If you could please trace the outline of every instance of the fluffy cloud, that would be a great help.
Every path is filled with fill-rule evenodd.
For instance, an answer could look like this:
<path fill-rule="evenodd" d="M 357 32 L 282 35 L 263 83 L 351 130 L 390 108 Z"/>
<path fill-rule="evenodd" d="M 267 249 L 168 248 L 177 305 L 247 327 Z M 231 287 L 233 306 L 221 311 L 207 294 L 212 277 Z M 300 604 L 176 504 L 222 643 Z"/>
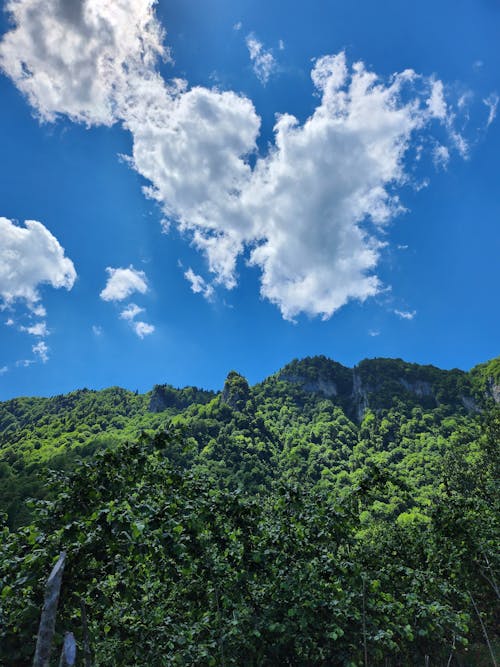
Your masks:
<path fill-rule="evenodd" d="M 36 314 L 45 313 L 44 307 L 36 303 L 40 300 L 39 287 L 44 284 L 48 284 L 55 288 L 72 288 L 76 278 L 76 272 L 72 261 L 65 256 L 65 252 L 58 241 L 43 224 L 37 221 L 27 220 L 24 227 L 19 226 L 9 219 L 0 217 L 0 296 L 7 304 L 21 298 L 34 308 Z"/>
<path fill-rule="evenodd" d="M 132 324 L 134 331 L 138 337 L 142 339 L 146 336 L 152 334 L 155 330 L 154 325 L 141 321 L 134 321 Z"/>
<path fill-rule="evenodd" d="M 131 163 L 140 174 L 153 184 L 147 193 L 162 204 L 169 219 L 176 220 L 181 230 L 192 235 L 193 243 L 207 254 L 211 271 L 216 274 L 218 281 L 229 287 L 235 286 L 235 264 L 237 255 L 243 251 L 242 239 L 251 235 L 252 224 L 247 215 L 242 215 L 241 202 L 242 191 L 248 184 L 252 171 L 245 156 L 255 151 L 260 122 L 251 101 L 232 92 L 220 92 L 200 87 L 187 90 L 180 86 L 168 96 L 165 91 L 157 106 L 148 103 L 147 108 L 127 120 L 127 126 L 133 134 L 133 152 Z"/>
<path fill-rule="evenodd" d="M 149 291 L 145 272 L 136 270 L 132 265 L 127 268 L 117 268 L 107 267 L 106 270 L 109 276 L 105 287 L 100 294 L 100 298 L 105 301 L 121 301 L 127 298 L 132 294 L 136 292 L 143 294 Z"/>
<path fill-rule="evenodd" d="M 6 7 L 14 25 L 13 29 L 5 35 L 0 45 L 0 66 L 22 92 L 44 120 L 51 121 L 59 114 L 64 114 L 75 120 L 91 124 L 111 124 L 117 119 L 117 101 L 127 93 L 130 79 L 135 76 L 139 77 L 149 72 L 159 56 L 167 56 L 162 44 L 162 30 L 154 15 L 155 0 L 114 0 L 110 2 L 102 0 L 8 0 Z"/>
<path fill-rule="evenodd" d="M 413 134 L 422 131 L 432 120 L 448 122 L 442 100 L 442 86 L 434 79 L 425 80 L 411 71 L 402 72 L 385 84 L 359 62 L 349 71 L 344 53 L 318 59 L 311 76 L 322 101 L 303 125 L 290 115 L 277 117 L 274 148 L 251 168 L 247 157 L 255 148 L 260 122 L 250 101 L 237 95 L 199 88 L 185 90 L 180 86 L 169 103 L 142 117 L 142 122 L 128 122 L 134 141 L 132 164 L 152 185 L 148 193 L 162 203 L 168 216 L 191 236 L 193 244 L 204 252 L 216 281 L 231 289 L 236 283 L 236 261 L 246 248 L 250 249 L 249 262 L 262 270 L 262 295 L 278 305 L 285 318 L 291 319 L 301 312 L 327 317 L 353 297 L 362 300 L 377 293 L 381 284 L 374 273 L 382 244 L 375 233 L 366 232 L 366 220 L 382 227 L 403 210 L 394 188 L 408 180 L 403 161 Z M 202 277 L 186 271 L 186 276 L 195 291 L 204 292 Z"/>
<path fill-rule="evenodd" d="M 246 37 L 246 42 L 253 68 L 254 73 L 262 84 L 265 86 L 273 72 L 275 72 L 277 65 L 271 50 L 266 50 L 261 42 L 252 33 Z"/>
<path fill-rule="evenodd" d="M 14 17 L 15 28 L 5 36 L 0 48 L 1 65 L 46 121 L 60 113 L 87 123 L 111 123 L 118 118 L 132 134 L 133 150 L 128 163 L 150 183 L 145 193 L 159 201 L 166 215 L 207 258 L 210 281 L 189 271 L 185 274 L 193 290 L 205 295 L 216 283 L 232 289 L 237 283 L 237 260 L 242 257 L 261 270 L 261 294 L 279 307 L 285 318 L 292 319 L 301 313 L 327 318 L 351 299 L 365 300 L 382 289 L 376 270 L 384 240 L 382 228 L 404 210 L 398 198 L 398 188 L 411 182 L 407 161 L 417 138 L 420 145 L 437 146 L 437 141 L 425 141 L 433 126 L 443 126 L 450 146 L 439 145 L 433 156 L 437 165 L 445 166 L 452 149 L 467 157 L 468 144 L 454 128 L 455 113 L 445 96 L 445 85 L 434 77 L 425 78 L 408 69 L 384 81 L 359 62 L 349 67 L 344 53 L 318 58 L 311 73 L 319 103 L 304 123 L 287 113 L 276 118 L 274 143 L 264 155 L 256 155 L 260 120 L 250 99 L 233 92 L 189 86 L 181 80 L 165 82 L 154 67 L 158 57 L 164 55 L 161 31 L 153 12 L 153 0 L 70 0 L 9 0 L 8 7 Z M 109 281 L 101 295 L 104 300 L 121 301 L 136 291 L 144 293 L 148 287 L 143 273 L 130 269 L 108 269 Z M 273 57 L 253 35 L 246 42 L 257 74 L 265 84 L 275 66 Z M 491 119 L 497 106 L 490 100 Z M 145 335 L 149 325 L 138 328 Z"/>

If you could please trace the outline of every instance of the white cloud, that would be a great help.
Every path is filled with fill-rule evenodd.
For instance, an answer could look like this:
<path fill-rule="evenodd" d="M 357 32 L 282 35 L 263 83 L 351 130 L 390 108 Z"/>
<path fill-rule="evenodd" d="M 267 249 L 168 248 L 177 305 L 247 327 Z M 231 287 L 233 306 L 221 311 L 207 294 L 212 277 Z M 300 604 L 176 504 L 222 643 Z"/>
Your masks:
<path fill-rule="evenodd" d="M 253 68 L 254 73 L 262 84 L 266 85 L 270 77 L 277 70 L 277 65 L 271 50 L 266 50 L 261 42 L 252 33 L 246 37 L 246 42 Z"/>
<path fill-rule="evenodd" d="M 437 144 L 434 148 L 432 154 L 434 164 L 437 168 L 441 168 L 445 169 L 447 167 L 450 157 L 449 149 L 445 146 L 441 144 Z"/>
<path fill-rule="evenodd" d="M 279 50 L 282 51 L 285 49 L 285 44 L 283 40 L 281 38 L 279 41 Z"/>
<path fill-rule="evenodd" d="M 32 220 L 27 220 L 24 227 L 19 226 L 9 219 L 0 217 L 0 296 L 7 304 L 19 299 L 24 300 L 31 306 L 35 313 L 46 312 L 38 302 L 40 298 L 39 287 L 44 284 L 49 284 L 53 287 L 71 289 L 76 279 L 76 272 L 72 261 L 65 256 L 65 252 L 57 240 L 42 223 Z"/>
<path fill-rule="evenodd" d="M 447 106 L 445 101 L 443 83 L 439 80 L 433 80 L 431 87 L 431 94 L 427 101 L 428 108 L 432 117 L 444 120 L 447 118 L 448 114 Z"/>
<path fill-rule="evenodd" d="M 154 325 L 141 321 L 135 319 L 139 314 L 145 312 L 145 309 L 140 307 L 133 303 L 131 303 L 122 310 L 120 314 L 120 318 L 126 320 L 130 325 L 135 334 L 142 339 L 146 336 L 152 334 L 155 330 Z"/>
<path fill-rule="evenodd" d="M 169 96 L 163 91 L 164 97 L 127 120 L 127 125 L 132 132 L 134 141 L 131 163 L 140 174 L 153 184 L 147 193 L 162 204 L 169 219 L 176 220 L 181 230 L 192 236 L 194 245 L 206 252 L 210 270 L 216 274 L 218 281 L 229 287 L 236 285 L 235 274 L 236 256 L 243 251 L 242 239 L 251 235 L 252 222 L 247 215 L 242 215 L 241 196 L 251 177 L 251 169 L 245 156 L 255 150 L 260 121 L 250 100 L 231 92 L 221 92 L 200 87 L 185 90 L 181 86 Z"/>
<path fill-rule="evenodd" d="M 368 332 L 369 336 L 372 337 L 376 337 L 380 335 L 380 331 L 378 330 L 370 329 Z"/>
<path fill-rule="evenodd" d="M 135 304 L 131 303 L 120 313 L 120 318 L 129 321 L 133 320 L 136 316 L 142 312 L 144 312 L 144 308 L 141 308 Z"/>
<path fill-rule="evenodd" d="M 404 311 L 396 309 L 395 308 L 394 312 L 396 315 L 402 319 L 409 320 L 413 320 L 416 315 L 416 311 L 415 310 L 411 311 Z"/>
<path fill-rule="evenodd" d="M 49 335 L 49 331 L 47 325 L 45 321 L 41 321 L 29 326 L 20 326 L 19 330 L 34 336 L 41 337 L 45 337 Z"/>
<path fill-rule="evenodd" d="M 41 341 L 32 347 L 32 351 L 35 355 L 37 357 L 43 362 L 41 363 L 45 363 L 49 360 L 48 353 L 49 349 L 44 341 Z"/>
<path fill-rule="evenodd" d="M 483 100 L 483 103 L 487 106 L 489 111 L 488 118 L 486 123 L 486 127 L 489 127 L 496 117 L 498 104 L 499 102 L 499 96 L 495 93 L 493 93 Z"/>
<path fill-rule="evenodd" d="M 35 359 L 22 359 L 15 362 L 15 366 L 18 367 L 28 368 L 29 367 L 35 363 Z"/>
<path fill-rule="evenodd" d="M 5 321 L 5 325 L 8 326 L 12 326 L 16 323 L 15 322 L 12 318 L 9 318 Z"/>
<path fill-rule="evenodd" d="M 33 314 L 39 317 L 45 317 L 47 313 L 45 307 L 41 304 L 37 304 L 36 306 L 32 308 L 32 310 Z"/>
<path fill-rule="evenodd" d="M 233 29 L 236 31 L 240 31 L 242 27 L 242 23 L 240 20 L 233 25 Z"/>
<path fill-rule="evenodd" d="M 92 331 L 95 336 L 98 337 L 102 336 L 103 332 L 103 330 L 101 326 L 97 325 L 93 325 L 92 327 Z"/>
<path fill-rule="evenodd" d="M 117 118 L 117 105 L 121 96 L 126 95 L 131 77 L 147 76 L 158 57 L 166 57 L 167 53 L 162 46 L 163 33 L 154 15 L 155 0 L 114 0 L 110 2 L 103 0 L 8 0 L 5 7 L 15 27 L 5 34 L 0 44 L 0 66 L 26 96 L 43 120 L 52 121 L 61 113 L 75 120 L 91 124 L 112 124 Z"/>
<path fill-rule="evenodd" d="M 213 286 L 207 283 L 203 277 L 197 274 L 190 268 L 184 273 L 184 277 L 187 279 L 191 286 L 191 290 L 195 293 L 202 294 L 208 301 L 213 297 L 214 291 Z"/>
<path fill-rule="evenodd" d="M 0 376 L 3 375 L 8 372 L 8 367 L 6 366 L 4 366 L 0 368 Z"/>
<path fill-rule="evenodd" d="M 349 72 L 344 53 L 318 59 L 311 76 L 322 101 L 302 126 L 292 115 L 278 116 L 275 128 L 275 146 L 251 168 L 246 156 L 254 151 L 260 123 L 250 100 L 234 94 L 195 88 L 186 91 L 180 84 L 170 101 L 128 123 L 134 138 L 132 165 L 153 184 L 148 193 L 162 203 L 170 219 L 176 219 L 182 232 L 189 233 L 195 246 L 204 252 L 216 282 L 230 288 L 236 284 L 236 260 L 249 247 L 250 263 L 262 269 L 262 295 L 278 305 L 285 318 L 291 319 L 301 312 L 327 317 L 353 297 L 362 300 L 377 293 L 381 286 L 375 272 L 382 243 L 362 227 L 366 219 L 382 227 L 403 210 L 394 189 L 408 181 L 404 159 L 414 133 L 421 132 L 440 113 L 435 100 L 430 108 L 429 101 L 439 88 L 435 79 L 426 79 L 406 70 L 385 84 L 358 62 Z"/>
<path fill-rule="evenodd" d="M 134 321 L 132 324 L 133 329 L 137 336 L 142 339 L 146 336 L 152 334 L 155 330 L 154 325 L 141 321 Z"/>
<path fill-rule="evenodd" d="M 148 291 L 147 279 L 145 273 L 137 270 L 131 265 L 127 268 L 117 268 L 107 267 L 106 270 L 109 276 L 105 287 L 100 294 L 100 298 L 105 301 L 121 301 L 127 298 L 132 294 L 136 292 L 143 294 Z"/>

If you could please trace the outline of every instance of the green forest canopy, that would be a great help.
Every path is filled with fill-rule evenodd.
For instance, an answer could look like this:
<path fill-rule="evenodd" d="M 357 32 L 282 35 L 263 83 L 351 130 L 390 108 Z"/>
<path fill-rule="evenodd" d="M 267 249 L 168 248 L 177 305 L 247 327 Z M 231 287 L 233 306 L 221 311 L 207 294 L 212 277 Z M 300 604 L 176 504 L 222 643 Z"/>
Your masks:
<path fill-rule="evenodd" d="M 498 471 L 500 358 L 479 366 L 468 373 L 386 359 L 365 360 L 352 370 L 321 356 L 295 361 L 253 388 L 237 372 L 231 372 L 221 393 L 159 385 L 145 396 L 114 387 L 100 392 L 83 390 L 50 399 L 20 398 L 0 404 L 0 500 L 5 520 L 0 555 L 1 664 L 31 665 L 44 580 L 61 548 L 69 551 L 58 630 L 71 629 L 81 642 L 80 598 L 87 603 L 96 665 L 365 665 L 402 665 L 424 664 L 426 654 L 438 665 L 492 664 L 484 632 L 494 653 L 498 620 Z"/>

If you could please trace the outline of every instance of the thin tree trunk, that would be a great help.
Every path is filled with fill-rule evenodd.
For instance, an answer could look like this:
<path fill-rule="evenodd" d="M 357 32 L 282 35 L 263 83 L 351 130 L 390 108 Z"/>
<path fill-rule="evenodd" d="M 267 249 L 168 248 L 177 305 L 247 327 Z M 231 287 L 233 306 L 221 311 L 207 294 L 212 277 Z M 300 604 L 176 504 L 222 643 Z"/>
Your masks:
<path fill-rule="evenodd" d="M 486 628 L 481 617 L 479 610 L 473 597 L 471 592 L 469 590 L 467 591 L 472 602 L 474 608 L 479 620 L 490 654 L 494 667 L 498 667 L 492 648 L 487 632 Z"/>
<path fill-rule="evenodd" d="M 92 667 L 92 660 L 88 628 L 85 603 L 82 597 L 80 601 L 81 611 L 81 615 L 83 635 L 83 649 L 84 655 L 85 667 Z"/>
<path fill-rule="evenodd" d="M 66 556 L 66 552 L 62 551 L 47 581 L 44 602 L 38 631 L 36 649 L 33 663 L 33 667 L 49 667 L 50 656 L 52 641 L 55 629 L 57 610 Z"/>
<path fill-rule="evenodd" d="M 65 635 L 64 642 L 60 658 L 59 667 L 74 667 L 76 660 L 76 644 L 74 636 L 72 632 L 66 632 Z"/>
<path fill-rule="evenodd" d="M 452 646 L 449 658 L 447 663 L 447 667 L 450 667 L 453 657 L 455 649 L 455 640 L 456 638 L 454 633 L 453 635 Z"/>
<path fill-rule="evenodd" d="M 364 659 L 365 667 L 368 667 L 368 659 L 367 644 L 366 621 L 366 610 L 365 606 L 366 588 L 365 578 L 363 574 L 362 580 L 363 584 L 362 605 L 362 610 L 363 614 L 362 618 L 363 624 L 363 635 L 364 655 Z"/>

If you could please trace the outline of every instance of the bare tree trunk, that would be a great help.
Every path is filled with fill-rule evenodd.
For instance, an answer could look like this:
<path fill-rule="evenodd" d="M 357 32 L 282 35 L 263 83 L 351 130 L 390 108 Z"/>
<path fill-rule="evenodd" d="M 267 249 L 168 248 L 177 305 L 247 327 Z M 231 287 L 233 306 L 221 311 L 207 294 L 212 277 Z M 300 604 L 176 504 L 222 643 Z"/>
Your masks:
<path fill-rule="evenodd" d="M 66 632 L 65 635 L 64 642 L 60 658 L 59 667 L 74 667 L 76 660 L 76 644 L 74 636 L 72 632 Z"/>
<path fill-rule="evenodd" d="M 447 665 L 447 667 L 450 667 L 453 657 L 455 649 L 455 641 L 456 639 L 455 634 L 453 634 L 452 647 L 448 660 Z"/>
<path fill-rule="evenodd" d="M 36 649 L 33 663 L 33 667 L 49 667 L 49 663 L 52 641 L 55 629 L 57 610 L 62 579 L 65 564 L 66 552 L 62 551 L 47 581 L 43 608 L 38 631 Z"/>
<path fill-rule="evenodd" d="M 368 667 L 368 659 L 367 644 L 366 621 L 366 611 L 365 606 L 366 588 L 365 578 L 363 574 L 362 580 L 363 584 L 362 597 L 362 608 L 363 616 L 362 614 L 363 630 L 363 635 L 364 657 L 364 661 L 365 667 Z"/>
<path fill-rule="evenodd" d="M 81 614 L 83 634 L 83 649 L 84 655 L 85 667 L 92 667 L 92 660 L 90 644 L 88 628 L 87 620 L 85 603 L 83 599 L 80 600 L 81 610 Z"/>
<path fill-rule="evenodd" d="M 489 650 L 493 666 L 498 667 L 487 632 L 486 628 L 481 617 L 479 610 L 473 597 L 471 592 L 469 590 L 467 591 L 472 602 L 474 608 L 479 620 L 485 639 L 487 645 Z"/>

